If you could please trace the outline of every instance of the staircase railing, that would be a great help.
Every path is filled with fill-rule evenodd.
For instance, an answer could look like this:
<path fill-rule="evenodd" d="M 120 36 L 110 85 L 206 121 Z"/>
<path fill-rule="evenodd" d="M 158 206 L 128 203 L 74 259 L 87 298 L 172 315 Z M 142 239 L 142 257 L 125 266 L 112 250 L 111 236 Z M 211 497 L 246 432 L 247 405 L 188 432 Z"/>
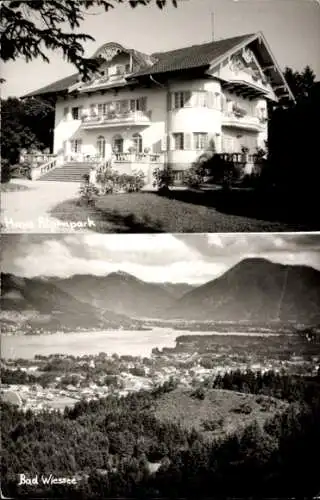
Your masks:
<path fill-rule="evenodd" d="M 48 172 L 62 165 L 64 159 L 59 156 L 55 156 L 51 158 L 46 162 L 42 164 L 31 164 L 30 171 L 30 175 L 32 180 L 36 180 L 40 178 Z"/>

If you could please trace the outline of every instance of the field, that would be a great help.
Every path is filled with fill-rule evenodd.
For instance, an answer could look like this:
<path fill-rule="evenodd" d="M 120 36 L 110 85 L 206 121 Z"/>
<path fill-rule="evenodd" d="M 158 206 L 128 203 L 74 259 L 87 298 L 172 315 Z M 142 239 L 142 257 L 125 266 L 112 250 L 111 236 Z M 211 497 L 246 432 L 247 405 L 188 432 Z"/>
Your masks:
<path fill-rule="evenodd" d="M 163 422 L 171 421 L 176 423 L 180 422 L 183 427 L 189 429 L 195 428 L 197 431 L 201 431 L 206 438 L 210 439 L 237 431 L 238 431 L 256 420 L 262 427 L 266 420 L 273 416 L 277 412 L 283 412 L 289 405 L 285 402 L 271 397 L 241 393 L 233 391 L 210 389 L 205 390 L 204 395 L 204 399 L 200 399 L 192 395 L 195 391 L 191 390 L 174 389 L 176 390 L 166 393 L 156 400 L 154 409 L 156 418 Z M 212 430 L 203 422 L 210 422 Z"/>

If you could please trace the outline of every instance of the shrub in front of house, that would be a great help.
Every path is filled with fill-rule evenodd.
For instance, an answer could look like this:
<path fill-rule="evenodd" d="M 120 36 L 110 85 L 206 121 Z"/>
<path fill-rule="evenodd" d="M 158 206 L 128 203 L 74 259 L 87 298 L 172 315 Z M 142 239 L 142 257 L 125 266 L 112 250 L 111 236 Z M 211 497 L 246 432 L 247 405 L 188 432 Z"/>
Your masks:
<path fill-rule="evenodd" d="M 103 172 L 98 172 L 97 177 L 97 181 L 101 186 L 102 191 L 106 194 L 111 194 L 119 192 L 123 192 L 127 193 L 138 192 L 143 188 L 145 181 L 145 176 L 142 171 L 134 172 L 131 174 L 119 174 L 119 172 L 115 171 L 110 168 L 106 168 Z"/>
<path fill-rule="evenodd" d="M 9 161 L 9 160 L 2 158 L 1 161 L 1 183 L 6 183 L 10 181 L 11 177 L 11 167 Z"/>
<path fill-rule="evenodd" d="M 174 173 L 172 167 L 168 165 L 163 168 L 156 168 L 153 172 L 154 181 L 153 182 L 153 187 L 155 187 L 158 189 L 159 193 L 167 193 L 169 190 L 170 186 L 172 186 L 174 182 Z"/>
<path fill-rule="evenodd" d="M 1 164 L 1 183 L 5 183 L 9 182 L 11 178 L 22 178 L 31 179 L 31 169 L 30 164 L 26 162 L 19 164 L 10 165 L 10 161 L 6 159 L 2 159 Z"/>
<path fill-rule="evenodd" d="M 211 141 L 209 141 L 208 149 L 201 154 L 193 163 L 189 169 L 185 172 L 184 179 L 186 185 L 191 188 L 198 188 L 202 184 L 210 179 L 210 168 L 211 162 L 216 153 L 215 143 L 212 139 Z"/>
<path fill-rule="evenodd" d="M 85 178 L 90 176 L 84 176 L 84 182 L 80 187 L 80 191 L 79 189 L 80 194 L 80 198 L 79 203 L 81 206 L 83 204 L 90 205 L 94 204 L 95 198 L 98 194 L 98 190 L 94 185 L 89 183 L 87 179 Z"/>
<path fill-rule="evenodd" d="M 191 188 L 199 188 L 201 184 L 203 184 L 205 180 L 205 170 L 202 164 L 194 164 L 185 172 L 184 177 L 184 181 L 187 186 Z"/>

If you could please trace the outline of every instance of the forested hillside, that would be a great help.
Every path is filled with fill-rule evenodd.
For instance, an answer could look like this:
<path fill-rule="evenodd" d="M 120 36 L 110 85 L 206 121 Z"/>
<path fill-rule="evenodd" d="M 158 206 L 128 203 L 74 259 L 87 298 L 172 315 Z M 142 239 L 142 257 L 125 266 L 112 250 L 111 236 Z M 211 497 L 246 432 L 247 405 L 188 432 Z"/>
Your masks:
<path fill-rule="evenodd" d="M 122 398 L 111 397 L 89 402 L 81 401 L 72 409 L 66 409 L 64 414 L 43 412 L 35 416 L 30 410 L 24 414 L 9 404 L 2 404 L 2 486 L 4 494 L 12 497 L 23 496 L 83 498 L 120 497 L 139 498 L 235 496 L 239 497 L 258 496 L 277 498 L 281 497 L 314 496 L 319 492 L 319 464 L 318 453 L 320 442 L 320 377 L 290 377 L 273 373 L 261 374 L 235 372 L 208 381 L 196 390 L 193 397 L 201 401 L 206 398 L 207 391 L 216 388 L 272 396 L 286 400 L 287 409 L 266 420 L 263 427 L 256 422 L 221 439 L 207 440 L 202 432 L 185 428 L 177 421 L 160 421 L 153 410 L 163 397 L 176 389 L 175 384 L 170 382 L 152 392 L 141 392 Z M 17 488 L 17 477 L 22 471 L 29 476 L 53 474 L 57 477 L 76 477 L 76 485 L 47 487 L 23 486 Z M 247 412 L 244 407 L 238 411 Z"/>

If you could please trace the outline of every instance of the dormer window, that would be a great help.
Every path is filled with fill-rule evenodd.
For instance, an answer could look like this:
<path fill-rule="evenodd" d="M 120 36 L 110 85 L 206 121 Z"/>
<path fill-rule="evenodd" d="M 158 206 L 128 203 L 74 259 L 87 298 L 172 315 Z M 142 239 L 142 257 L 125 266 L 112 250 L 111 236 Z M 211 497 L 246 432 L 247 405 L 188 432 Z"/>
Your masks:
<path fill-rule="evenodd" d="M 116 68 L 116 74 L 119 75 L 124 75 L 125 73 L 125 66 L 123 65 L 117 65 Z"/>

